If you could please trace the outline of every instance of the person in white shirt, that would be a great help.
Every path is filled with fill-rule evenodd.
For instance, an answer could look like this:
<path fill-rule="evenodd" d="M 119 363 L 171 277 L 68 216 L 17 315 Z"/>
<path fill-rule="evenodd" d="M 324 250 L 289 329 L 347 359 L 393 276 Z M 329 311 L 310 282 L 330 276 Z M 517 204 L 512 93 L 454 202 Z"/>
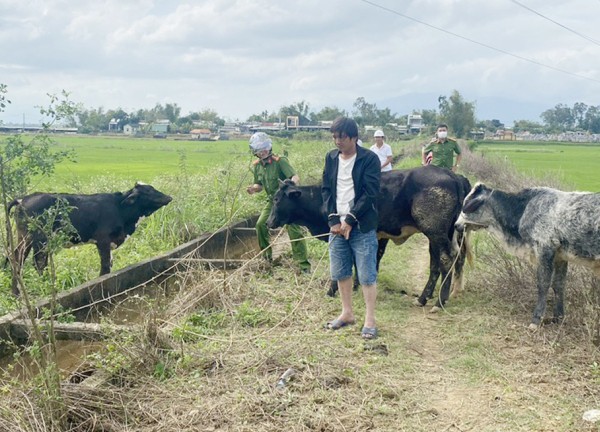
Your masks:
<path fill-rule="evenodd" d="M 381 169 L 378 157 L 366 148 L 357 145 L 358 133 L 357 123 L 352 119 L 340 116 L 332 123 L 331 130 L 336 149 L 330 151 L 325 158 L 322 186 L 323 207 L 328 215 L 327 219 L 330 230 L 329 243 L 331 279 L 337 281 L 342 305 L 341 315 L 326 324 L 326 328 L 335 330 L 354 324 L 356 320 L 352 304 L 352 266 L 356 265 L 358 279 L 362 286 L 365 308 L 365 318 L 361 333 L 364 339 L 375 339 L 378 334 L 375 317 L 375 308 L 377 293 L 377 263 L 378 243 L 376 231 L 378 222 L 377 199 L 380 188 Z"/>
<path fill-rule="evenodd" d="M 370 147 L 370 150 L 377 154 L 381 163 L 381 171 L 383 172 L 392 170 L 392 163 L 393 155 L 391 147 L 386 143 L 384 141 L 385 138 L 383 130 L 377 130 L 374 134 L 375 144 Z"/>

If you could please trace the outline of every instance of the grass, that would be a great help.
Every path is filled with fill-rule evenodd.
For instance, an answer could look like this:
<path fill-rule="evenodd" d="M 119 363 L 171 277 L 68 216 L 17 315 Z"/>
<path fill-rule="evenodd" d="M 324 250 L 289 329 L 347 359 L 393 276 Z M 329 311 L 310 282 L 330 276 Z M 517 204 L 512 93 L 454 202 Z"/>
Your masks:
<path fill-rule="evenodd" d="M 600 152 L 600 144 L 576 144 L 554 143 L 526 142 L 484 142 L 477 145 L 476 152 L 508 159 L 525 175 L 537 177 L 551 175 L 555 177 L 568 188 L 589 191 L 600 192 L 600 177 L 596 174 L 599 168 Z"/>
<path fill-rule="evenodd" d="M 325 242 L 308 242 L 314 275 L 296 275 L 288 258 L 281 267 L 266 268 L 254 260 L 243 269 L 227 274 L 194 270 L 178 276 L 188 282 L 167 307 L 147 306 L 142 328 L 113 336 L 106 348 L 89 359 L 97 370 L 108 374 L 108 382 L 94 389 L 65 382 L 63 391 L 73 430 L 158 430 L 349 431 L 512 430 L 590 431 L 598 429 L 581 421 L 581 414 L 600 403 L 597 393 L 599 354 L 566 326 L 544 326 L 537 334 L 526 331 L 532 305 L 514 304 L 513 299 L 498 295 L 494 268 L 485 273 L 481 261 L 476 269 L 467 269 L 466 292 L 450 300 L 444 313 L 428 314 L 429 308 L 412 307 L 412 294 L 422 291 L 428 272 L 427 246 L 423 236 L 415 236 L 401 246 L 390 245 L 381 264 L 377 312 L 380 338 L 372 342 L 361 341 L 359 324 L 333 332 L 324 330 L 322 325 L 339 313 L 339 300 L 324 297 L 328 282 L 327 248 Z M 236 190 L 247 167 L 242 162 L 219 168 L 209 176 L 176 174 L 152 178 L 155 184 L 178 198 L 162 212 L 147 219 L 152 224 L 140 227 L 139 240 L 145 239 L 147 252 L 155 250 L 156 232 L 170 233 L 172 226 L 206 226 L 221 223 L 238 207 L 249 211 L 260 207 L 259 201 Z M 30 406 L 36 401 L 28 383 L 10 383 L 1 388 L 5 392 L 0 407 L 0 430 L 40 430 L 41 420 Z M 304 179 L 318 179 L 324 154 L 330 143 L 291 142 L 284 147 Z M 275 387 L 280 376 L 291 367 L 297 372 L 281 391 Z M 353 296 L 357 318 L 365 313 L 361 294 Z M 479 252 L 494 253 L 482 236 L 475 241 Z M 135 240 L 131 250 L 123 249 L 124 257 L 137 257 Z M 408 166 L 419 160 L 414 157 L 399 165 Z M 164 334 L 160 344 L 150 334 Z"/>
<path fill-rule="evenodd" d="M 50 187 L 71 190 L 85 189 L 89 185 L 94 187 L 95 179 L 105 177 L 134 181 L 152 182 L 156 177 L 179 175 L 184 164 L 190 174 L 205 174 L 217 167 L 231 161 L 245 161 L 249 163 L 251 159 L 246 141 L 232 141 L 212 142 L 146 138 L 82 136 L 56 136 L 56 149 L 74 151 L 75 162 L 65 162 L 58 165 L 54 177 L 40 180 L 39 186 L 46 189 Z"/>
<path fill-rule="evenodd" d="M 574 340 L 556 334 L 552 327 L 536 334 L 525 331 L 521 315 L 510 315 L 502 302 L 489 302 L 488 293 L 480 289 L 476 274 L 470 273 L 465 294 L 451 300 L 445 313 L 428 314 L 428 308 L 411 307 L 412 293 L 421 290 L 425 282 L 415 257 L 427 250 L 423 236 L 416 236 L 400 247 L 390 246 L 382 263 L 380 293 L 377 312 L 380 338 L 369 343 L 360 340 L 360 323 L 337 331 L 323 330 L 323 324 L 339 312 L 339 300 L 325 297 L 328 270 L 325 244 L 319 241 L 312 254 L 314 275 L 296 275 L 290 271 L 288 259 L 268 272 L 257 261 L 230 274 L 193 270 L 185 277 L 189 282 L 165 310 L 148 307 L 143 329 L 112 336 L 107 349 L 92 358 L 96 368 L 109 372 L 109 382 L 92 390 L 81 385 L 64 383 L 64 392 L 74 430 L 91 430 L 91 424 L 114 430 L 230 430 L 351 431 L 512 430 L 590 431 L 595 429 L 581 420 L 581 412 L 595 406 L 597 396 L 586 382 L 599 358 Z M 0 419 L 15 419 L 13 430 L 26 430 L 27 420 L 36 414 L 29 409 L 25 392 L 8 392 L 0 405 Z M 158 346 L 148 336 L 152 324 L 172 341 Z M 292 367 L 295 376 L 280 390 L 275 386 L 282 374 Z M 353 298 L 358 317 L 365 313 L 361 294 Z M 400 292 L 410 286 L 409 297 Z M 407 270 L 399 277 L 398 266 Z M 12 415 L 19 412 L 27 413 L 20 418 Z"/>
<path fill-rule="evenodd" d="M 90 193 L 124 191 L 130 189 L 136 181 L 143 181 L 174 197 L 173 202 L 142 222 L 134 235 L 114 253 L 113 269 L 118 269 L 176 246 L 204 232 L 216 230 L 230 221 L 243 218 L 259 211 L 264 202 L 264 194 L 251 197 L 245 193 L 245 187 L 253 182 L 250 166 L 254 158 L 249 152 L 247 141 L 233 141 L 211 142 L 120 137 L 78 136 L 54 136 L 56 150 L 73 149 L 74 162 L 66 161 L 58 165 L 52 176 L 35 179 L 32 191 L 80 193 Z M 325 153 L 333 147 L 330 141 L 300 141 L 274 139 L 274 153 L 287 154 L 304 184 L 319 183 Z M 96 248 L 86 245 L 62 251 L 58 258 L 61 271 L 59 283 L 68 288 L 96 276 L 98 269 Z M 41 296 L 45 294 L 45 283 L 30 268 L 27 272 Z M 0 297 L 0 314 L 13 306 L 14 300 Z M 0 279 L 2 286 L 8 286 L 8 275 L 2 272 Z"/>
<path fill-rule="evenodd" d="M 220 228 L 232 219 L 239 219 L 259 211 L 265 196 L 251 197 L 244 193 L 245 186 L 252 182 L 250 167 L 253 158 L 249 153 L 246 141 L 201 142 L 195 141 L 93 136 L 55 136 L 56 148 L 74 150 L 75 162 L 62 162 L 51 177 L 37 179 L 34 190 L 82 193 L 124 191 L 132 187 L 136 180 L 145 181 L 174 197 L 173 203 L 143 221 L 133 237 L 113 253 L 113 269 L 118 269 L 167 250 L 202 233 Z M 274 151 L 279 154 L 289 154 L 289 159 L 300 175 L 303 184 L 312 184 L 320 182 L 324 154 L 333 147 L 331 141 L 309 141 L 274 139 Z M 59 284 L 66 290 L 96 276 L 98 271 L 98 256 L 94 246 L 86 245 L 60 251 L 58 255 Z M 581 158 L 581 151 L 596 152 L 600 147 L 588 146 L 549 145 L 539 150 L 539 145 L 490 143 L 480 147 L 486 154 L 513 153 L 518 157 L 535 155 L 538 164 L 551 162 L 544 159 L 560 149 L 573 156 L 560 156 L 565 160 L 573 161 Z M 391 143 L 394 154 L 404 153 L 408 156 L 395 165 L 396 169 L 419 166 L 418 140 Z M 577 188 L 584 189 L 588 183 L 581 182 L 599 178 L 581 167 L 564 166 L 570 168 L 565 174 Z M 28 264 L 26 274 L 38 296 L 46 296 L 48 287 L 47 278 L 38 276 Z M 15 301 L 5 288 L 5 295 L 0 295 L 0 314 L 15 307 Z M 1 272 L 0 284 L 8 288 L 10 279 L 7 272 Z M 592 166 L 594 158 L 588 158 Z"/>

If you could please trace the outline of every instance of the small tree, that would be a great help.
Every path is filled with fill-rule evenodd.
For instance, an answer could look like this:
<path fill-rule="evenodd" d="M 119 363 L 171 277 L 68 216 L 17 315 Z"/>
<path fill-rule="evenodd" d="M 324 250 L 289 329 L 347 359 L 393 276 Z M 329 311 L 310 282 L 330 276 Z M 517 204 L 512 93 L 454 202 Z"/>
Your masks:
<path fill-rule="evenodd" d="M 454 90 L 449 98 L 445 96 L 440 96 L 438 100 L 441 120 L 446 123 L 456 136 L 460 138 L 468 136 L 469 133 L 475 124 L 475 103 L 465 101 L 458 91 Z"/>
<path fill-rule="evenodd" d="M 5 227 L 2 245 L 11 265 L 13 290 L 19 293 L 31 324 L 33 344 L 30 350 L 33 359 L 39 362 L 40 376 L 43 383 L 40 407 L 49 419 L 51 430 L 62 430 L 65 419 L 65 408 L 61 397 L 60 378 L 56 364 L 56 355 L 53 325 L 57 294 L 53 255 L 64 240 L 62 236 L 70 234 L 64 231 L 55 231 L 54 228 L 59 220 L 69 220 L 64 215 L 67 210 L 64 205 L 59 204 L 40 217 L 29 221 L 48 237 L 47 253 L 49 258 L 52 293 L 50 304 L 48 337 L 44 336 L 22 275 L 21 261 L 14 252 L 17 247 L 9 213 L 10 205 L 16 197 L 26 193 L 34 176 L 51 174 L 57 163 L 70 156 L 70 151 L 54 151 L 53 146 L 54 142 L 47 133 L 53 124 L 72 115 L 75 111 L 75 105 L 68 100 L 68 93 L 63 91 L 61 97 L 50 94 L 50 105 L 40 108 L 40 112 L 49 118 L 49 122 L 43 124 L 43 131 L 30 138 L 20 135 L 11 136 L 0 147 L 0 198 L 4 209 Z M 7 87 L 0 83 L 0 112 L 5 111 Z"/>

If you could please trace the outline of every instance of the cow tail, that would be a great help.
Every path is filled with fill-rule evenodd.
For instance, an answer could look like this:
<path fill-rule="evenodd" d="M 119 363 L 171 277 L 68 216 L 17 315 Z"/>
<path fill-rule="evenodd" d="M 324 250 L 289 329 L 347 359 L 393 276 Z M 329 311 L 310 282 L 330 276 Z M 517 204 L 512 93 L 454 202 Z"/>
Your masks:
<path fill-rule="evenodd" d="M 15 199 L 9 203 L 7 209 L 7 213 L 10 213 L 11 209 L 15 206 L 20 204 L 23 201 L 20 199 Z"/>

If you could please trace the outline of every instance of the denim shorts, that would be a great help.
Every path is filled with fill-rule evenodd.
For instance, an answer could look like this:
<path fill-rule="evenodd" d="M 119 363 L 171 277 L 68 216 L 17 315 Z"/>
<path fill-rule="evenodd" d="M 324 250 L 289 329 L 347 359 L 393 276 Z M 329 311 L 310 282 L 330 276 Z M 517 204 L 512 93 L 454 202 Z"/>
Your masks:
<path fill-rule="evenodd" d="M 351 231 L 349 241 L 340 235 L 329 235 L 329 242 L 330 266 L 331 279 L 335 281 L 342 280 L 352 277 L 353 264 L 355 261 L 360 285 L 372 285 L 376 283 L 377 277 L 377 258 L 378 242 L 375 230 L 370 231 L 366 233 L 362 233 L 358 227 L 354 227 Z"/>

